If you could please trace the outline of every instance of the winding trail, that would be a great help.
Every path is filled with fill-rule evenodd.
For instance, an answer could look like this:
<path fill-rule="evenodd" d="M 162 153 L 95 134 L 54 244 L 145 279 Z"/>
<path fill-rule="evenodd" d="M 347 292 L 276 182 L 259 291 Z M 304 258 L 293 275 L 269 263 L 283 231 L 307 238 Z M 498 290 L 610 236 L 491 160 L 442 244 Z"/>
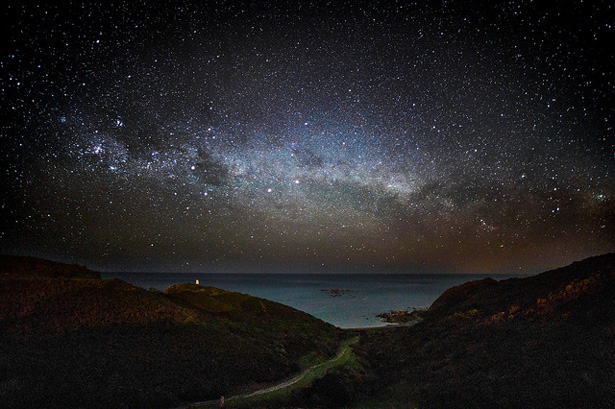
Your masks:
<path fill-rule="evenodd" d="M 358 336 L 342 343 L 335 357 L 316 365 L 314 365 L 304 370 L 294 377 L 273 386 L 261 389 L 245 394 L 233 396 L 225 400 L 228 402 L 241 399 L 246 399 L 291 387 L 304 379 L 313 372 L 319 368 L 326 366 L 327 369 L 335 367 L 337 362 L 344 356 L 351 347 L 351 345 L 356 344 L 360 337 Z M 203 409 L 215 407 L 219 407 L 220 400 L 210 400 L 208 401 L 198 402 L 179 407 L 175 409 Z"/>

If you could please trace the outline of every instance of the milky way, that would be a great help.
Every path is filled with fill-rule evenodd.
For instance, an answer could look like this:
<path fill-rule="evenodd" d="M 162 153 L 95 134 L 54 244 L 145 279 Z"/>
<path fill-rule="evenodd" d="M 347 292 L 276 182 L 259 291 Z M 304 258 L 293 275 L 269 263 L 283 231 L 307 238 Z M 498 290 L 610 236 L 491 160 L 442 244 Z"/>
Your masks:
<path fill-rule="evenodd" d="M 47 257 L 109 270 L 191 271 L 532 272 L 615 249 L 615 48 L 615 6 L 606 1 L 570 3 L 560 2 L 352 2 L 348 5 L 322 2 L 193 2 L 118 2 L 115 6 L 83 2 L 11 2 L 2 8 L 9 22 L 3 29 L 4 47 L 0 59 L 2 95 L 1 155 L 3 186 L 0 251 Z"/>

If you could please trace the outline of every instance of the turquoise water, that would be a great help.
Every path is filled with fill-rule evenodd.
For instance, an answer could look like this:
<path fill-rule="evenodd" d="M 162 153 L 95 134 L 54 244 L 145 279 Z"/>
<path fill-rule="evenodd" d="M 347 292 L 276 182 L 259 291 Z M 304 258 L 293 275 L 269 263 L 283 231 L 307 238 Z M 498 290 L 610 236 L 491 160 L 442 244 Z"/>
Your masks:
<path fill-rule="evenodd" d="M 377 318 L 377 314 L 391 310 L 402 310 L 427 307 L 448 288 L 469 281 L 488 277 L 483 275 L 444 274 L 440 275 L 386 274 L 218 274 L 177 273 L 105 273 L 102 278 L 118 278 L 146 289 L 153 288 L 164 290 L 172 284 L 193 283 L 198 279 L 200 284 L 243 293 L 282 303 L 308 313 L 341 328 L 373 327 L 388 325 Z M 350 290 L 339 296 L 332 296 L 331 289 L 339 289 Z M 501 279 L 506 277 L 496 276 Z"/>

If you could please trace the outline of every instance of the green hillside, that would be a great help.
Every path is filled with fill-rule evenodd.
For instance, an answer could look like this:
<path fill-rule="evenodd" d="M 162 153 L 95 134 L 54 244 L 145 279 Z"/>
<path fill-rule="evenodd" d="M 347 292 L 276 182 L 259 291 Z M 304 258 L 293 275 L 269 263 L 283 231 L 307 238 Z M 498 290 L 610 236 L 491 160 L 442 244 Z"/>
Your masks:
<path fill-rule="evenodd" d="M 280 304 L 242 294 L 188 284 L 172 286 L 166 292 L 149 291 L 118 280 L 101 280 L 98 275 L 82 267 L 65 265 L 38 259 L 3 257 L 0 261 L 0 407 L 23 408 L 43 407 L 124 408 L 173 407 L 185 402 L 213 399 L 238 393 L 262 384 L 273 383 L 297 373 L 307 356 L 332 357 L 338 347 L 341 333 L 335 328 L 302 312 Z"/>

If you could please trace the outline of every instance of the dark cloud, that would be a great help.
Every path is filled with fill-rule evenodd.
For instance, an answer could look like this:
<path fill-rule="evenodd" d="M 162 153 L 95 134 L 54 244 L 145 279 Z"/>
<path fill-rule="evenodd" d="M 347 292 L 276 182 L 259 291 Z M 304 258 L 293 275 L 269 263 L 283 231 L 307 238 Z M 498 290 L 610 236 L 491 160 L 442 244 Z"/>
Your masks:
<path fill-rule="evenodd" d="M 190 165 L 190 168 L 194 173 L 198 179 L 198 182 L 206 185 L 221 186 L 227 182 L 229 176 L 229 172 L 226 166 L 221 161 L 214 159 L 210 153 L 203 149 L 199 149 L 197 152 L 196 159 L 193 165 Z"/>

